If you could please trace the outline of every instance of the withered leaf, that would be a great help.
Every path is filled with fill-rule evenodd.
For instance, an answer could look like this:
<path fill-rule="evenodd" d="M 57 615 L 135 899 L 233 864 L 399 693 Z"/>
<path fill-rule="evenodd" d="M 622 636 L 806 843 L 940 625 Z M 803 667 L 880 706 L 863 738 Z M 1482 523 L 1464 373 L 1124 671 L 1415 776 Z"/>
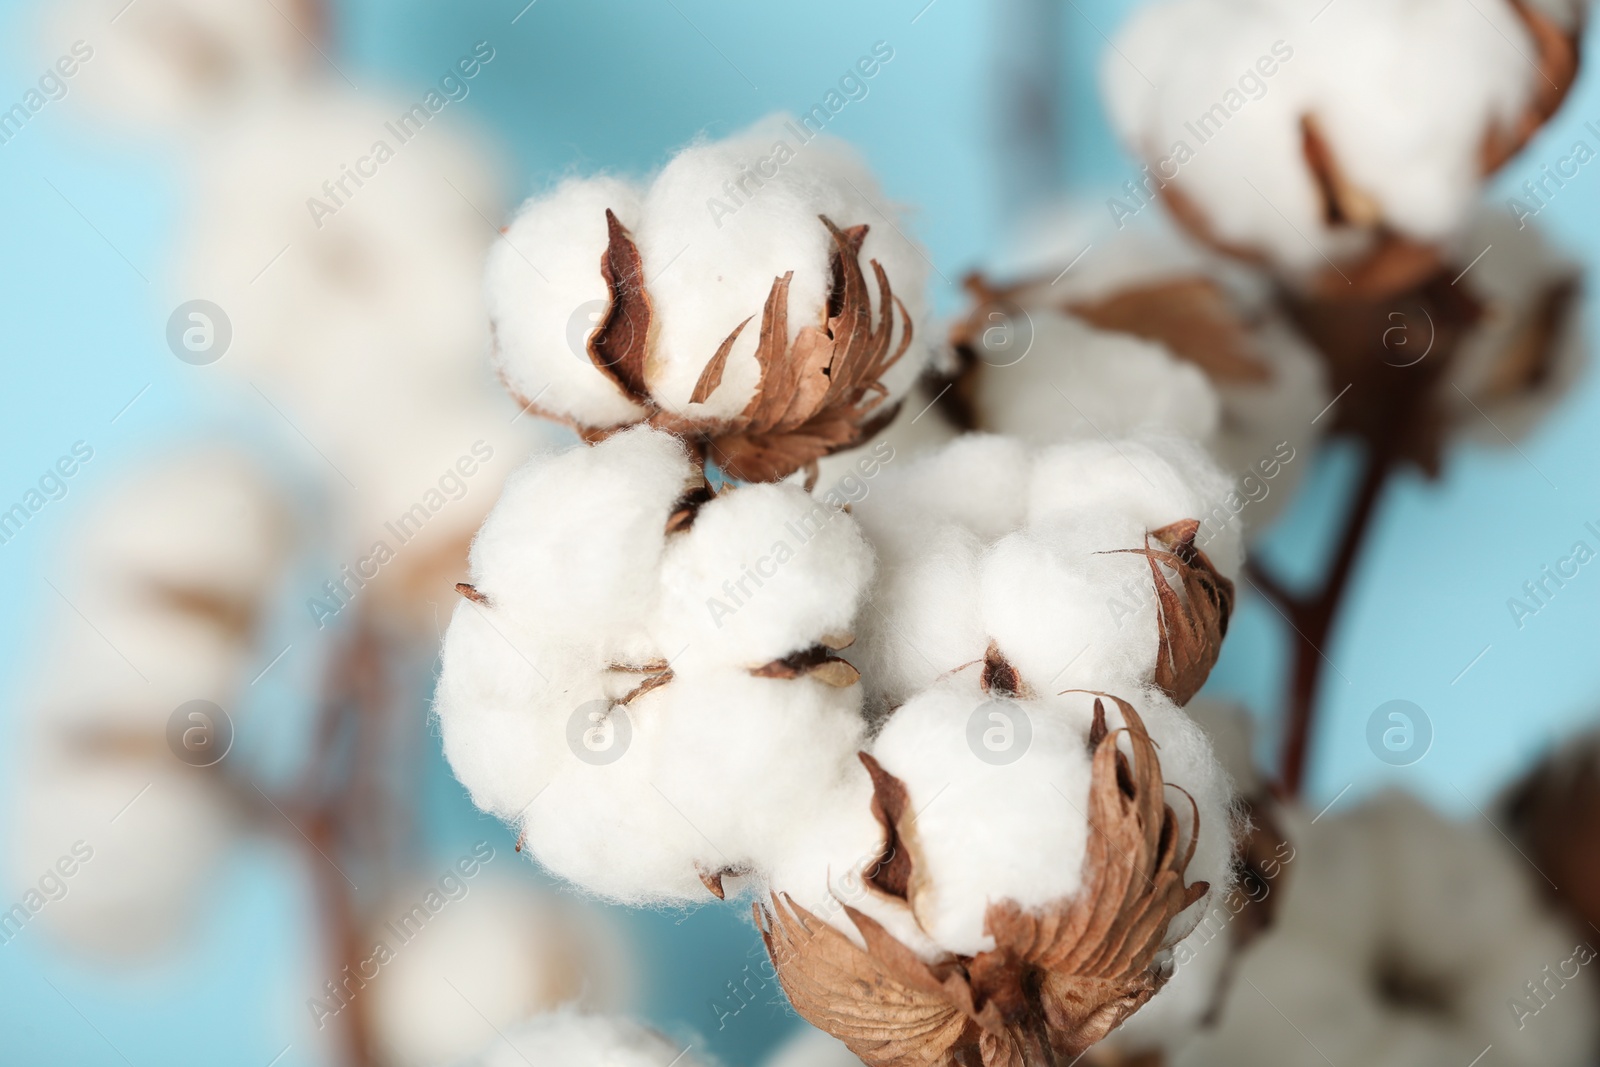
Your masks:
<path fill-rule="evenodd" d="M 831 686 L 843 688 L 854 684 L 860 679 L 860 673 L 853 665 L 834 655 L 828 647 L 822 644 L 818 644 L 750 670 L 751 674 L 757 677 L 780 679 L 789 679 L 808 676 Z"/>
<path fill-rule="evenodd" d="M 711 894 L 719 900 L 726 900 L 726 891 L 724 885 L 724 879 L 728 877 L 738 877 L 750 873 L 749 868 L 741 866 L 726 866 L 713 871 L 702 867 L 696 867 L 697 874 L 703 884 Z"/>
<path fill-rule="evenodd" d="M 1205 682 L 1219 655 L 1234 602 L 1234 583 L 1219 573 L 1195 540 L 1200 527 L 1199 520 L 1186 519 L 1147 534 L 1145 549 L 1114 550 L 1147 557 L 1157 596 L 1159 645 L 1154 683 L 1181 706 L 1186 704 Z M 1174 588 L 1162 565 L 1178 573 L 1182 592 Z M 1159 547 L 1151 548 L 1152 538 Z"/>
<path fill-rule="evenodd" d="M 1088 823 L 1091 829 L 1080 892 L 1045 908 L 1026 910 L 1010 900 L 989 906 L 985 929 L 995 940 L 995 949 L 971 957 L 951 955 L 929 964 L 890 935 L 878 922 L 845 905 L 844 910 L 865 943 L 864 949 L 787 897 L 755 911 L 781 984 L 799 1014 L 838 1038 L 870 1067 L 1023 1067 L 1067 1063 L 1101 1038 L 1153 995 L 1166 979 L 1152 966 L 1161 947 L 1179 935 L 1170 930 L 1173 920 L 1208 891 L 1206 882 L 1183 883 L 1199 832 L 1197 811 L 1186 844 L 1176 814 L 1166 802 L 1157 752 L 1135 708 L 1112 696 L 1122 713 L 1123 727 L 1107 729 L 1103 702 L 1096 702 Z M 885 829 L 885 852 L 872 883 L 891 900 L 900 900 L 916 876 L 913 850 L 905 846 L 909 802 L 903 784 L 863 755 L 874 782 L 874 812 Z M 1118 747 L 1126 735 L 1131 757 Z"/>
<path fill-rule="evenodd" d="M 454 588 L 461 596 L 474 603 L 485 606 L 489 606 L 489 598 L 472 585 L 464 582 L 456 582 Z"/>
<path fill-rule="evenodd" d="M 1580 283 L 1576 277 L 1559 279 L 1544 292 L 1518 325 L 1508 347 L 1501 354 L 1484 386 L 1485 394 L 1494 399 L 1511 398 L 1540 388 L 1548 380 L 1554 364 L 1561 332 L 1570 322 L 1580 294 Z"/>
<path fill-rule="evenodd" d="M 665 530 L 669 534 L 687 531 L 693 524 L 700 509 L 715 496 L 709 485 L 703 483 L 687 491 L 674 505 L 667 520 Z"/>
<path fill-rule="evenodd" d="M 902 826 L 911 814 L 908 791 L 902 781 L 885 771 L 875 758 L 864 751 L 857 754 L 868 771 L 874 787 L 872 813 L 884 830 L 884 845 L 877 860 L 866 872 L 866 881 L 881 892 L 904 901 L 908 899 L 912 869 L 912 860 L 909 846 L 902 831 Z"/>
<path fill-rule="evenodd" d="M 1324 224 L 1331 228 L 1344 227 L 1364 228 L 1374 226 L 1382 221 L 1382 211 L 1376 200 L 1358 187 L 1345 176 L 1315 116 L 1308 114 L 1301 115 L 1302 153 L 1322 199 Z"/>
<path fill-rule="evenodd" d="M 645 287 L 642 259 L 635 243 L 611 210 L 606 210 L 609 239 L 608 246 L 601 258 L 601 274 L 608 287 L 609 301 L 599 326 L 589 337 L 587 347 L 592 363 L 612 380 L 624 394 L 641 403 L 650 403 L 645 377 L 652 312 L 650 299 Z"/>
<path fill-rule="evenodd" d="M 985 693 L 997 693 L 1002 696 L 1027 698 L 1033 695 L 1031 690 L 1021 678 L 1019 672 L 1005 657 L 996 643 L 992 639 L 985 653 L 980 681 L 981 687 Z"/>
<path fill-rule="evenodd" d="M 1580 56 L 1578 35 L 1569 32 L 1536 5 L 1523 0 L 1507 0 L 1535 44 L 1537 56 L 1536 64 L 1540 77 L 1533 81 L 1534 97 L 1523 113 L 1508 126 L 1494 125 L 1486 132 L 1480 154 L 1484 175 L 1493 173 L 1517 153 L 1561 106 L 1577 77 Z"/>
<path fill-rule="evenodd" d="M 1224 383 L 1255 383 L 1271 381 L 1272 370 L 1260 361 L 1245 321 L 1230 304 L 1226 292 L 1215 280 L 1200 276 L 1177 278 L 1125 289 L 1099 300 L 1066 303 L 1065 309 L 1098 329 L 1121 332 L 1162 344 L 1177 357 L 1200 368 L 1212 380 Z"/>
<path fill-rule="evenodd" d="M 701 427 L 720 465 L 737 478 L 750 481 L 774 481 L 835 451 L 852 447 L 879 431 L 894 416 L 896 408 L 883 405 L 888 392 L 880 380 L 907 351 L 914 333 L 909 315 L 896 297 L 880 264 L 871 261 L 880 306 L 874 323 L 871 295 L 858 258 L 868 227 L 841 229 L 826 217 L 819 217 L 832 236 L 831 281 L 822 323 L 803 326 L 789 342 L 788 298 L 793 272 L 775 279 L 764 307 L 755 355 L 761 372 L 755 393 L 738 416 L 715 427 Z M 702 403 L 716 393 L 732 346 L 747 324 L 742 322 L 724 341 L 702 372 L 690 400 Z M 661 413 L 654 421 L 666 428 L 694 431 L 693 421 Z M 901 339 L 891 349 L 898 310 Z"/>

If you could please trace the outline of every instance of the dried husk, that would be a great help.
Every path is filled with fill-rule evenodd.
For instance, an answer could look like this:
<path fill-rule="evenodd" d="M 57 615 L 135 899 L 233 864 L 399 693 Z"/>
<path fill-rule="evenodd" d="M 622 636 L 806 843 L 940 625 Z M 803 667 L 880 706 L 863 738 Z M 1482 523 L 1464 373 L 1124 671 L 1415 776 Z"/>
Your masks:
<path fill-rule="evenodd" d="M 1311 177 L 1321 194 L 1324 223 L 1332 229 L 1368 235 L 1363 251 L 1336 266 L 1320 270 L 1298 288 L 1311 295 L 1336 293 L 1377 298 L 1402 294 L 1420 287 L 1444 264 L 1442 248 L 1403 237 L 1385 217 L 1376 199 L 1347 178 L 1314 113 L 1301 115 L 1302 153 Z M 1537 69 L 1533 96 L 1521 114 L 1507 124 L 1494 123 L 1484 130 L 1479 156 L 1480 172 L 1486 179 L 1517 154 L 1557 111 L 1575 83 L 1579 67 L 1582 22 L 1568 30 L 1527 0 L 1506 0 L 1534 43 L 1536 55 L 1530 58 Z M 1203 208 L 1173 183 L 1166 183 L 1158 190 L 1175 220 L 1194 237 L 1218 251 L 1248 263 L 1266 265 L 1267 258 L 1260 249 L 1220 238 Z"/>
<path fill-rule="evenodd" d="M 1089 741 L 1093 754 L 1088 820 L 1091 829 L 1079 893 L 1038 910 L 1027 910 L 1008 900 L 991 904 L 984 925 L 996 948 L 973 956 L 950 955 L 929 964 L 869 916 L 841 903 L 865 948 L 786 896 L 754 909 L 780 982 L 798 1013 L 841 1040 L 870 1067 L 1051 1067 L 1073 1061 L 1151 997 L 1166 980 L 1156 961 L 1160 949 L 1184 932 L 1171 929 L 1174 919 L 1210 889 L 1206 882 L 1184 883 L 1199 824 L 1183 844 L 1178 817 L 1167 803 L 1156 749 L 1135 709 L 1117 697 L 1098 698 Z M 903 784 L 864 755 L 875 789 L 874 811 L 885 829 L 885 850 L 869 876 L 869 885 L 888 905 L 916 911 L 918 870 L 915 819 Z M 1118 704 L 1125 726 L 1113 732 L 1106 726 L 1103 698 Z M 1125 735 L 1131 755 L 1119 747 Z"/>
<path fill-rule="evenodd" d="M 743 410 L 734 418 L 713 418 L 664 409 L 650 391 L 647 378 L 654 352 L 654 316 L 639 251 L 627 229 L 607 210 L 609 241 L 599 267 L 609 291 L 608 307 L 586 344 L 590 360 L 618 390 L 643 408 L 643 421 L 686 438 L 698 455 L 712 459 L 733 479 L 751 482 L 774 482 L 832 453 L 858 445 L 882 430 L 898 411 L 881 379 L 911 347 L 914 325 L 879 262 L 870 261 L 878 296 L 878 313 L 874 318 L 871 293 L 859 259 L 867 225 L 841 229 L 823 215 L 818 217 L 832 238 L 831 281 L 820 322 L 803 325 L 789 342 L 788 301 L 793 271 L 774 280 L 762 312 L 755 355 L 760 371 L 758 386 Z M 735 328 L 709 358 L 691 394 L 689 405 L 703 404 L 718 392 L 734 344 L 755 316 Z M 624 427 L 586 427 L 517 395 L 502 374 L 501 380 L 526 411 L 570 425 L 589 442 L 600 440 Z"/>
<path fill-rule="evenodd" d="M 1148 533 L 1144 549 L 1116 550 L 1146 557 L 1157 593 L 1159 645 L 1154 682 L 1179 705 L 1185 705 L 1202 686 L 1220 655 L 1221 642 L 1226 633 L 1234 601 L 1234 583 L 1219 572 L 1195 542 L 1200 526 L 1199 520 L 1187 519 Z M 1175 571 L 1179 583 L 1176 589 L 1166 571 Z"/>

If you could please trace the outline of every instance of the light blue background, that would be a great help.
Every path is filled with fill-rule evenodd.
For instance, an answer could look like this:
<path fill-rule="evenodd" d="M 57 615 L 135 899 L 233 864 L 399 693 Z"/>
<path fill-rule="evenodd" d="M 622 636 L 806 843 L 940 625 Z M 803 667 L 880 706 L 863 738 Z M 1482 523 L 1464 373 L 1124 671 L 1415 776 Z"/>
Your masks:
<path fill-rule="evenodd" d="M 992 10 L 972 0 L 758 5 L 691 0 L 540 0 L 511 26 L 525 0 L 364 0 L 340 5 L 335 57 L 360 85 L 413 95 L 475 40 L 490 40 L 500 55 L 446 122 L 477 121 L 506 146 L 521 194 L 568 172 L 607 167 L 645 171 L 698 132 L 727 133 L 774 109 L 806 110 L 878 39 L 892 44 L 896 57 L 829 126 L 861 147 L 894 199 L 917 205 L 916 226 L 938 268 L 941 304 L 956 300 L 947 284 L 992 253 L 1011 206 L 1001 202 L 986 72 L 1006 55 L 991 33 Z M 1407 476 L 1392 487 L 1334 642 L 1309 798 L 1320 806 L 1351 786 L 1341 805 L 1388 782 L 1408 786 L 1467 816 L 1551 740 L 1593 719 L 1600 690 L 1600 573 L 1589 567 L 1520 631 L 1505 602 L 1600 518 L 1600 468 L 1595 461 L 1600 390 L 1591 375 L 1521 450 L 1464 446 L 1453 451 L 1438 483 Z M 6 781 L 14 780 L 17 681 L 39 652 L 39 623 L 55 609 L 45 578 L 71 565 L 54 550 L 86 501 L 106 490 L 161 441 L 226 430 L 272 450 L 273 432 L 164 349 L 165 294 L 186 177 L 172 152 L 79 123 L 67 104 L 53 103 L 0 151 L 0 204 L 4 205 L 0 300 L 0 500 L 14 500 L 77 438 L 92 441 L 97 457 L 13 542 L 0 547 L 0 684 Z M 0 1063 L 264 1066 L 299 1034 L 317 950 L 306 938 L 306 886 L 282 854 L 266 849 L 232 861 L 182 952 L 157 966 L 114 973 L 61 953 L 35 929 L 0 949 Z M 754 930 L 730 908 L 629 917 L 652 964 L 644 1010 L 661 1025 L 700 1032 L 730 1065 L 746 1064 L 792 1022 L 772 989 L 719 1032 L 708 1002 L 756 956 Z M 1084 194 L 1103 200 L 1133 168 L 1113 146 L 1094 93 L 1094 66 L 1127 5 L 1119 0 L 1077 0 L 1061 13 L 1068 69 L 1063 99 L 1064 171 Z M 1244 604 L 1210 690 L 1243 696 L 1264 713 L 1281 687 L 1287 638 L 1268 607 Z M 1331 454 L 1269 542 L 1268 554 L 1286 568 L 1314 569 L 1349 466 Z M 1371 709 L 1394 697 L 1421 704 L 1437 729 L 1432 753 L 1412 768 L 1387 768 L 1367 751 L 1363 731 Z M 474 815 L 436 759 L 427 782 L 429 843 L 442 865 L 480 836 L 510 847 L 501 828 Z M 59 48 L 38 45 L 37 5 L 9 0 L 0 6 L 0 99 L 19 97 Z M 1540 219 L 1565 246 L 1593 263 L 1600 174 L 1585 170 Z M 1562 154 L 1584 119 L 1600 119 L 1600 90 L 1586 77 L 1556 125 L 1542 134 L 1505 182 Z M 292 1046 L 278 1063 L 290 1067 L 319 1063 L 315 1048 Z M 147 383 L 150 389 L 114 424 L 110 421 Z"/>

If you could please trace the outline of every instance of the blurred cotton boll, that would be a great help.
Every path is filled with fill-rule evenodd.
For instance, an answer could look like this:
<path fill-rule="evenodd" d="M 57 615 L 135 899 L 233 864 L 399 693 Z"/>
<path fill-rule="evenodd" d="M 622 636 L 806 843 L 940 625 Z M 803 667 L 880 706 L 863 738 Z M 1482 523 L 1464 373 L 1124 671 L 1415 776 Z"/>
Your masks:
<path fill-rule="evenodd" d="M 244 457 L 209 445 L 161 458 L 127 478 L 117 493 L 93 507 L 60 566 L 70 569 L 58 587 L 64 603 L 47 629 L 37 675 L 25 696 L 27 770 L 17 795 L 15 849 L 7 864 L 14 879 L 33 881 L 80 841 L 93 855 L 70 880 L 65 896 L 41 913 L 44 923 L 86 952 L 122 956 L 153 952 L 192 921 L 213 863 L 240 822 L 214 764 L 227 757 L 233 734 L 229 713 L 255 660 L 254 632 L 293 545 L 289 510 L 273 486 Z"/>
<path fill-rule="evenodd" d="M 1403 794 L 1386 794 L 1347 815 L 1330 815 L 1314 824 L 1304 813 L 1293 815 L 1291 831 L 1298 853 L 1276 927 L 1246 952 L 1216 1029 L 1203 1033 L 1174 1058 L 1177 1067 L 1268 1064 L 1361 1063 L 1448 1067 L 1480 1055 L 1490 1044 L 1501 1062 L 1524 1067 L 1589 1064 L 1600 1031 L 1593 1009 L 1592 941 L 1564 925 L 1537 900 L 1532 881 L 1538 876 L 1487 827 L 1445 819 Z"/>
<path fill-rule="evenodd" d="M 1581 268 L 1534 226 L 1520 225 L 1499 210 L 1484 210 L 1457 242 L 1453 258 L 1467 268 L 1461 283 L 1482 303 L 1482 317 L 1462 342 L 1443 401 L 1453 409 L 1453 422 L 1464 436 L 1495 447 L 1527 435 L 1569 392 L 1589 361 L 1582 310 L 1583 281 Z"/>
<path fill-rule="evenodd" d="M 403 97 L 384 102 L 326 88 L 253 103 L 197 161 L 196 192 L 182 274 L 185 293 L 205 294 L 231 318 L 234 342 L 216 367 L 239 377 L 242 388 L 328 488 L 341 559 L 370 579 L 379 571 L 422 575 L 422 582 L 383 582 L 379 588 L 448 590 L 448 582 L 429 576 L 442 552 L 455 562 L 438 568 L 457 575 L 467 539 L 522 452 L 532 419 L 518 419 L 484 365 L 486 318 L 475 281 L 499 211 L 498 176 L 477 143 L 448 125 L 458 120 L 448 111 L 420 120 Z"/>
<path fill-rule="evenodd" d="M 693 1053 L 693 1044 L 680 1044 L 627 1019 L 568 1010 L 535 1017 L 507 1031 L 491 1043 L 477 1057 L 464 1063 L 461 1067 L 525 1067 L 529 1064 L 554 1067 L 664 1067 L 716 1067 L 715 1063 Z"/>
<path fill-rule="evenodd" d="M 463 1061 L 496 1034 L 533 1015 L 568 1005 L 607 1012 L 627 1007 L 637 971 L 621 935 L 603 909 L 503 875 L 481 874 L 478 881 L 460 880 L 465 895 L 447 901 L 419 930 L 412 909 L 435 884 L 424 881 L 395 894 L 370 938 L 390 943 L 395 954 L 365 989 L 384 1062 L 395 1067 L 438 1067 Z"/>
<path fill-rule="evenodd" d="M 171 0 L 72 0 L 52 6 L 41 34 L 51 48 L 80 37 L 94 53 L 70 82 L 97 114 L 122 126 L 198 132 L 239 104 L 258 97 L 283 91 L 314 62 L 320 62 L 312 43 L 327 30 L 323 0 Z"/>

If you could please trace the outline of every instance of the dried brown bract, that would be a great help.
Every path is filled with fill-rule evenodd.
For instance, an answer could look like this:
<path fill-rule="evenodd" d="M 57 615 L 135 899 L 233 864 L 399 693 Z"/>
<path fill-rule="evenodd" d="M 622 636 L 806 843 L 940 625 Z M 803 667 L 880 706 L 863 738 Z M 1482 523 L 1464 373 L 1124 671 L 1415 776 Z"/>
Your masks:
<path fill-rule="evenodd" d="M 1185 885 L 1184 875 L 1194 851 L 1195 833 L 1184 843 L 1176 812 L 1167 804 L 1157 751 L 1135 709 L 1113 696 L 1123 715 L 1123 729 L 1107 729 L 1103 700 L 1096 701 L 1088 820 L 1090 831 L 1080 892 L 1045 908 L 1029 911 L 1008 900 L 990 905 L 985 926 L 996 947 L 975 956 L 952 955 L 928 963 L 872 918 L 846 905 L 844 910 L 865 943 L 864 948 L 786 896 L 755 908 L 782 987 L 801 1016 L 840 1039 L 870 1067 L 1065 1067 L 1149 999 L 1165 981 L 1156 955 L 1182 932 L 1170 929 L 1174 918 L 1209 891 L 1204 881 Z M 903 784 L 864 756 L 875 787 L 874 812 L 885 827 L 885 847 L 868 883 L 883 900 L 915 913 L 918 890 L 916 827 Z"/>
<path fill-rule="evenodd" d="M 1160 642 L 1154 683 L 1180 705 L 1186 704 L 1203 685 L 1218 658 L 1234 603 L 1234 583 L 1222 575 L 1195 542 L 1201 524 L 1188 518 L 1146 535 L 1146 548 L 1117 550 L 1147 557 L 1159 604 L 1158 623 Z M 1177 589 L 1167 575 L 1168 569 L 1177 573 L 1179 583 Z"/>
<path fill-rule="evenodd" d="M 590 361 L 624 394 L 641 406 L 651 424 L 679 435 L 737 480 L 760 482 L 776 481 L 834 452 L 856 446 L 884 428 L 898 411 L 881 379 L 911 347 L 913 321 L 877 260 L 870 261 L 876 285 L 877 313 L 859 257 L 868 226 L 841 229 L 826 217 L 818 216 L 832 237 L 831 280 L 820 322 L 804 324 L 789 341 L 789 293 L 793 271 L 774 280 L 761 315 L 755 356 L 761 373 L 753 395 L 737 417 L 720 418 L 666 410 L 652 393 L 648 381 L 656 357 L 652 302 L 638 249 L 627 229 L 608 211 L 609 242 L 599 266 L 609 292 L 608 306 L 586 345 Z M 737 326 L 708 358 L 689 400 L 690 405 L 703 404 L 718 392 L 733 347 L 753 318 Z M 562 418 L 593 443 L 622 427 L 595 429 Z M 556 418 L 531 401 L 518 397 L 525 410 Z"/>

